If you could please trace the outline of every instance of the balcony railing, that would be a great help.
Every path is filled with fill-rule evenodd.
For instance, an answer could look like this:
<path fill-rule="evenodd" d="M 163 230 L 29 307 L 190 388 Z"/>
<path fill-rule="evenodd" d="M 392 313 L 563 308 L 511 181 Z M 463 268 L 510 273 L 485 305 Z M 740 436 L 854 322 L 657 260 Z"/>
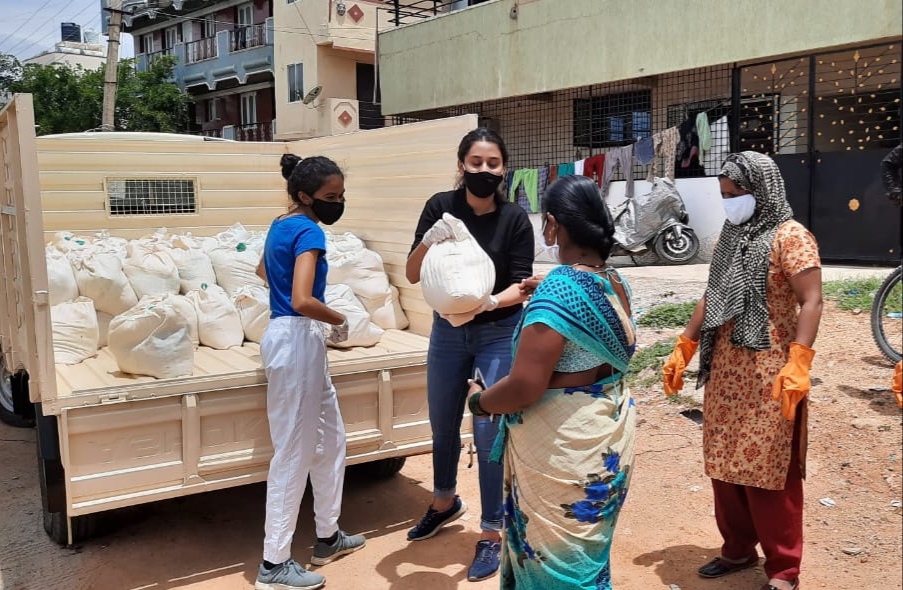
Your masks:
<path fill-rule="evenodd" d="M 160 58 L 166 55 L 175 55 L 174 48 L 167 48 L 147 54 L 146 53 L 146 57 L 148 66 L 152 65 L 156 61 Z"/>
<path fill-rule="evenodd" d="M 237 141 L 273 141 L 274 129 L 274 122 L 263 122 L 241 125 L 237 125 L 232 128 L 233 139 Z"/>
<path fill-rule="evenodd" d="M 230 51 L 234 52 L 252 48 L 262 46 L 267 44 L 267 24 L 256 24 L 254 25 L 240 27 L 229 31 L 229 43 Z"/>
<path fill-rule="evenodd" d="M 185 44 L 186 62 L 190 64 L 212 59 L 218 58 L 217 41 L 215 36 L 189 42 Z"/>

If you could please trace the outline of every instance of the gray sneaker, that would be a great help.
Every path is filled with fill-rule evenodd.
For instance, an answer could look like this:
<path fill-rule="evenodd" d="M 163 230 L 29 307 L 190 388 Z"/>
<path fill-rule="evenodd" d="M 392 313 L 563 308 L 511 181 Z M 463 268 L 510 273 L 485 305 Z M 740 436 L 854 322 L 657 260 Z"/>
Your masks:
<path fill-rule="evenodd" d="M 291 559 L 270 569 L 265 568 L 264 564 L 260 564 L 254 590 L 316 590 L 324 586 L 326 577 L 306 570 L 296 562 Z"/>
<path fill-rule="evenodd" d="M 340 530 L 337 538 L 335 542 L 331 544 L 319 541 L 315 544 L 311 561 L 313 565 L 321 566 L 327 564 L 344 555 L 352 553 L 364 547 L 366 543 L 366 539 L 360 535 L 349 535 Z"/>

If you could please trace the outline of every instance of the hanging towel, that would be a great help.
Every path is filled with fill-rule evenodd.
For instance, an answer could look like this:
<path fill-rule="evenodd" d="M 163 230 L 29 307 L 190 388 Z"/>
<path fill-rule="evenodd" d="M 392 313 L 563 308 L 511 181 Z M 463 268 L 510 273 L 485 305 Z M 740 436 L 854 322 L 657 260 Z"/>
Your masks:
<path fill-rule="evenodd" d="M 548 172 L 549 184 L 557 180 L 558 176 L 558 165 L 552 165 L 548 167 Z"/>
<path fill-rule="evenodd" d="M 517 202 L 517 188 L 522 184 L 528 200 L 530 209 L 534 213 L 539 212 L 538 184 L 539 176 L 539 171 L 536 169 L 521 169 L 514 172 L 512 184 L 509 190 L 509 199 L 513 202 Z"/>
<path fill-rule="evenodd" d="M 575 174 L 575 167 L 573 162 L 559 164 L 558 169 L 558 177 Z"/>
<path fill-rule="evenodd" d="M 710 151 L 712 146 L 712 138 L 711 131 L 708 119 L 708 114 L 705 112 L 700 112 L 697 116 L 695 125 L 699 144 L 699 161 L 704 162 L 705 153 Z"/>
<path fill-rule="evenodd" d="M 547 189 L 550 182 L 550 176 L 549 171 L 551 167 L 546 166 L 538 168 L 538 194 L 541 199 Z"/>
<path fill-rule="evenodd" d="M 599 154 L 586 159 L 584 162 L 584 166 L 583 175 L 591 178 L 595 178 L 597 184 L 600 188 L 602 185 L 605 167 L 605 154 Z"/>
<path fill-rule="evenodd" d="M 577 175 L 583 175 L 584 167 L 584 160 L 579 160 L 573 163 L 574 169 L 574 174 Z"/>
<path fill-rule="evenodd" d="M 677 127 L 672 127 L 661 132 L 653 136 L 655 151 L 655 155 L 646 180 L 651 183 L 656 175 L 656 171 L 660 170 L 668 179 L 675 180 L 676 151 L 680 136 L 679 131 Z"/>

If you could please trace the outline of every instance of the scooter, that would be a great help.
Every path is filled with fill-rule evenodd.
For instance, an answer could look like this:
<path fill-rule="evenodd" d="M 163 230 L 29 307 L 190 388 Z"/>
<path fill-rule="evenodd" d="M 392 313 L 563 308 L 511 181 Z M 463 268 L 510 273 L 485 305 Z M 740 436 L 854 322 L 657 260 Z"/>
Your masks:
<path fill-rule="evenodd" d="M 686 264 L 695 257 L 699 249 L 699 241 L 694 231 L 688 224 L 689 218 L 683 201 L 673 181 L 667 178 L 655 177 L 650 193 L 629 198 L 611 209 L 615 227 L 615 238 L 616 244 L 612 252 L 612 256 L 629 256 L 636 263 L 634 256 L 652 251 L 661 259 L 673 264 Z"/>

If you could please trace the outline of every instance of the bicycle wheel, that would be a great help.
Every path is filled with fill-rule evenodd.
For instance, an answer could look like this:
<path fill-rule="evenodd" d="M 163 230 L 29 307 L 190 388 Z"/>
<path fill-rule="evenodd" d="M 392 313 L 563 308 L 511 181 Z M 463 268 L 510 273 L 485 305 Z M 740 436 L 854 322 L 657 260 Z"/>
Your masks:
<path fill-rule="evenodd" d="M 871 312 L 871 326 L 874 339 L 881 352 L 889 359 L 896 363 L 903 358 L 903 318 L 903 283 L 901 283 L 901 274 L 903 274 L 903 267 L 898 267 L 886 278 L 876 293 L 874 299 Z"/>

